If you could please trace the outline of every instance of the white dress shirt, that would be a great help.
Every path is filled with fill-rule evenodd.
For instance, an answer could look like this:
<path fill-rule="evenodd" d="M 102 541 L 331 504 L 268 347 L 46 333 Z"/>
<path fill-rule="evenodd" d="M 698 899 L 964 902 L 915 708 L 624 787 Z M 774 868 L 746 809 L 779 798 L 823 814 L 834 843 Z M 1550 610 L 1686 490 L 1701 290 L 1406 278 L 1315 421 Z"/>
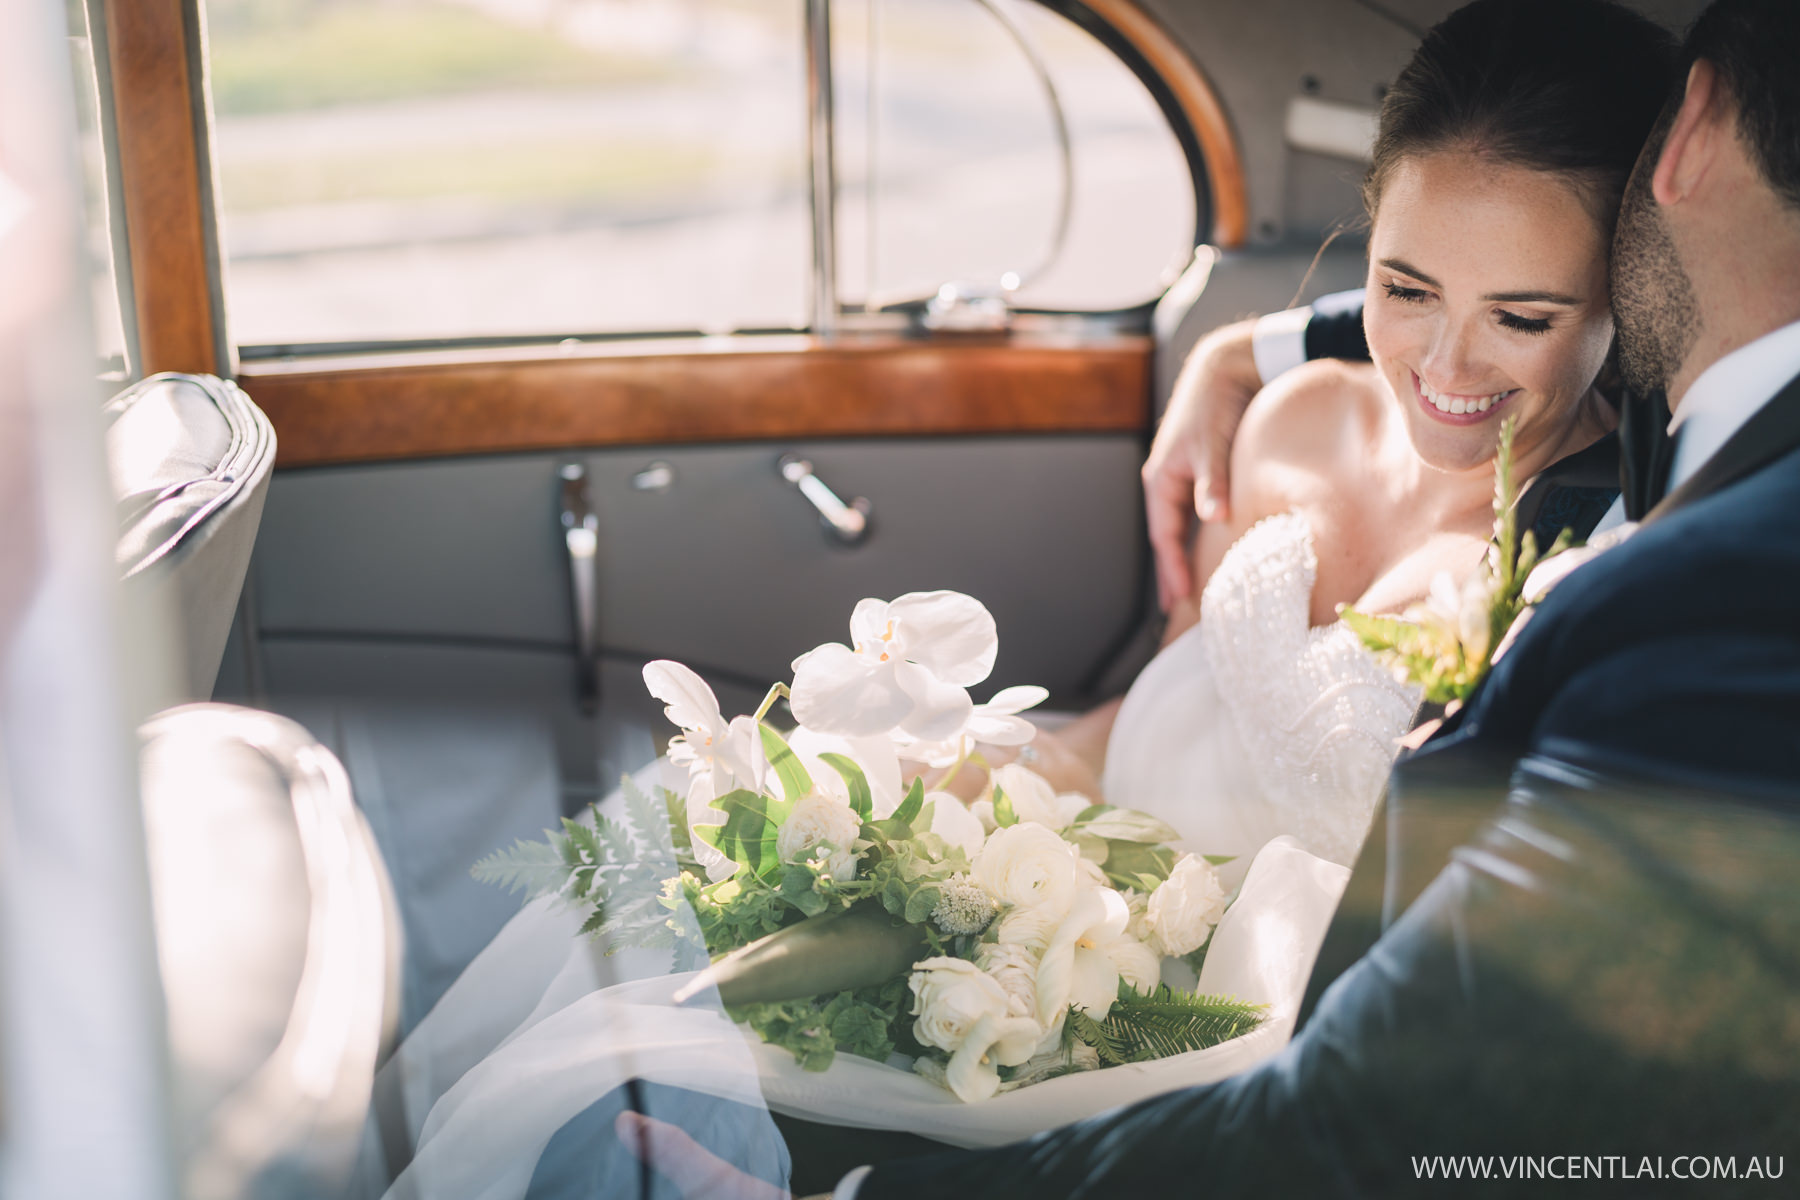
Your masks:
<path fill-rule="evenodd" d="M 1677 404 L 1669 426 L 1671 436 L 1678 434 L 1667 487 L 1670 492 L 1692 477 L 1753 415 L 1764 407 L 1782 387 L 1800 373 L 1800 321 L 1770 333 L 1722 357 L 1703 372 Z M 1611 507 L 1593 531 L 1596 536 L 1625 523 L 1622 497 Z"/>

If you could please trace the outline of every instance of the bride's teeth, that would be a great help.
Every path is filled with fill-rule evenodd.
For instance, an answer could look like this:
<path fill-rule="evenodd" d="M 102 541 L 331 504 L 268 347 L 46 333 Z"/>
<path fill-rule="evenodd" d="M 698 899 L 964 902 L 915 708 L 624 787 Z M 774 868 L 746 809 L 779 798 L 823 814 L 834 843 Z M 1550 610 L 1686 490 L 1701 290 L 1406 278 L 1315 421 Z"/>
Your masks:
<path fill-rule="evenodd" d="M 1477 398 L 1444 395 L 1435 392 L 1420 379 L 1419 384 L 1420 390 L 1425 399 L 1441 412 L 1452 415 L 1462 415 L 1484 413 L 1507 396 L 1510 392 L 1503 392 Z"/>

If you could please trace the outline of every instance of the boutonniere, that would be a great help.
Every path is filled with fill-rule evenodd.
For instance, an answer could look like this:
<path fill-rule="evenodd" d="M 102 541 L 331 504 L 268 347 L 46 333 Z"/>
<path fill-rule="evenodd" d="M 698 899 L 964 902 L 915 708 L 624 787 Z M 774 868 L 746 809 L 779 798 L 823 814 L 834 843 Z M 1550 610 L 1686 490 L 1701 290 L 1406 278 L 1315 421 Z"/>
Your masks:
<path fill-rule="evenodd" d="M 1401 617 L 1369 615 L 1346 605 L 1339 610 L 1342 618 L 1370 649 L 1391 663 L 1400 677 L 1422 688 L 1424 701 L 1445 706 L 1447 715 L 1456 711 L 1486 676 L 1509 631 L 1533 602 L 1525 596 L 1525 582 L 1537 566 L 1573 546 L 1573 532 L 1565 528 L 1547 552 L 1540 553 L 1533 531 L 1517 537 L 1515 505 L 1518 492 L 1513 476 L 1512 447 L 1515 421 L 1510 417 L 1502 424 L 1496 461 L 1495 534 L 1481 567 L 1459 588 L 1447 572 L 1436 575 L 1426 603 L 1409 607 Z"/>

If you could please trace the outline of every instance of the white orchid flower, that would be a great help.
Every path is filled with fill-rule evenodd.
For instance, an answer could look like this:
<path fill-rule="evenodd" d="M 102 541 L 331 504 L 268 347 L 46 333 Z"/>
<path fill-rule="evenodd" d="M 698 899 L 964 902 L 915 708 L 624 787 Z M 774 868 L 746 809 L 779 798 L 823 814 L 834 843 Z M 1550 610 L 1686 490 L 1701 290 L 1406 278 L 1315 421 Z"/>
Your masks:
<path fill-rule="evenodd" d="M 1038 973 L 1037 1018 L 1046 1026 L 1069 1005 L 1086 1011 L 1095 1020 L 1104 1020 L 1116 998 L 1121 977 L 1139 991 L 1151 988 L 1159 976 L 1160 956 L 1126 932 L 1130 914 L 1125 901 L 1115 890 L 1089 887 L 1074 903 L 1044 950 Z"/>
<path fill-rule="evenodd" d="M 1046 689 L 1033 685 L 1020 685 L 1003 689 L 984 704 L 974 706 L 962 728 L 950 736 L 937 742 L 926 742 L 907 739 L 903 734 L 896 738 L 907 758 L 938 768 L 949 767 L 968 758 L 980 743 L 996 746 L 1020 746 L 1030 742 L 1036 735 L 1036 726 L 1016 714 L 1045 702 L 1049 694 Z"/>
<path fill-rule="evenodd" d="M 668 660 L 656 660 L 644 665 L 643 676 L 650 695 L 665 702 L 665 713 L 683 732 L 670 741 L 667 757 L 675 765 L 688 767 L 691 783 L 686 799 L 695 857 L 714 883 L 735 873 L 737 864 L 698 836 L 699 826 L 724 824 L 727 815 L 710 806 L 715 799 L 739 787 L 761 791 L 766 764 L 756 723 L 747 715 L 725 720 L 713 691 L 698 674 L 682 664 Z"/>
<path fill-rule="evenodd" d="M 965 726 L 974 707 L 966 689 L 991 673 L 997 650 L 997 633 L 992 616 L 980 602 L 959 592 L 909 592 L 890 603 L 866 598 L 858 604 L 851 619 L 852 647 L 830 642 L 795 659 L 790 704 L 798 723 L 819 732 L 857 738 L 889 734 L 897 728 L 906 739 L 933 743 L 956 736 Z"/>

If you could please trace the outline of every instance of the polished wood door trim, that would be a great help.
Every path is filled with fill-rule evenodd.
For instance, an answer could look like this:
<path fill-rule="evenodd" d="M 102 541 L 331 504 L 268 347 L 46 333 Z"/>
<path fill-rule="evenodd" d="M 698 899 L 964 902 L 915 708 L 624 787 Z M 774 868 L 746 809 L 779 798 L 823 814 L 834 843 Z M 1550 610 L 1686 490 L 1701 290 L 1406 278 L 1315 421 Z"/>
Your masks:
<path fill-rule="evenodd" d="M 1107 23 L 1140 54 L 1175 96 L 1199 143 L 1211 194 L 1214 244 L 1227 249 L 1241 247 L 1248 239 L 1250 210 L 1246 177 L 1238 141 L 1219 95 L 1181 44 L 1134 0 L 1082 0 L 1086 7 Z"/>
<path fill-rule="evenodd" d="M 913 341 L 890 339 L 826 343 L 806 337 L 704 339 L 591 347 L 567 355 L 535 349 L 246 364 L 239 381 L 276 426 L 278 468 L 565 448 L 852 436 L 1036 433 L 1140 433 L 1148 430 L 1151 342 L 1144 337 L 1115 337 L 1096 343 L 1012 339 Z"/>
<path fill-rule="evenodd" d="M 209 255 L 209 229 L 202 166 L 207 160 L 197 113 L 190 47 L 198 37 L 188 23 L 199 15 L 185 0 L 105 0 L 105 13 L 120 175 L 142 375 L 167 370 L 228 374 L 230 363 L 222 361 Z"/>

